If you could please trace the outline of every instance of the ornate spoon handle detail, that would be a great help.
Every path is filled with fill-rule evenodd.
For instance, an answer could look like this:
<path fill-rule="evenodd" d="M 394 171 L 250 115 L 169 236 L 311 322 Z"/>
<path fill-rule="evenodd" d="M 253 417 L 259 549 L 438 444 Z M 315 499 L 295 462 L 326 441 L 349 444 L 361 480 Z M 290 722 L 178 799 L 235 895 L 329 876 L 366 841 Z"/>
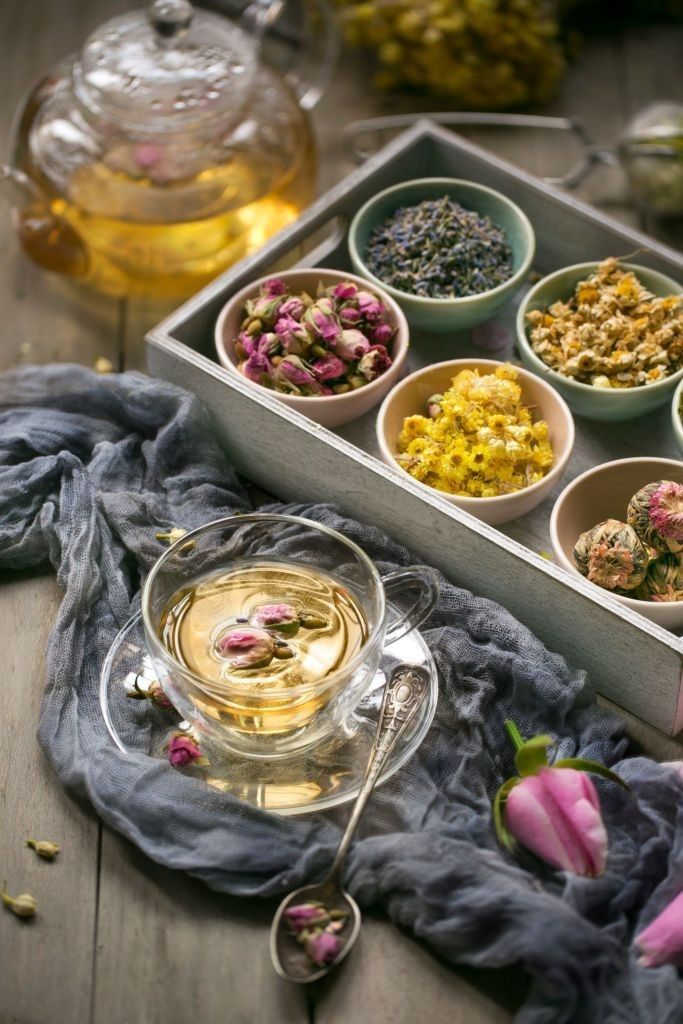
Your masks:
<path fill-rule="evenodd" d="M 422 667 L 403 664 L 394 669 L 385 690 L 374 743 L 365 776 L 350 819 L 325 882 L 330 882 L 341 872 L 352 838 L 369 797 L 382 770 L 397 741 L 412 721 L 429 691 L 429 676 Z"/>

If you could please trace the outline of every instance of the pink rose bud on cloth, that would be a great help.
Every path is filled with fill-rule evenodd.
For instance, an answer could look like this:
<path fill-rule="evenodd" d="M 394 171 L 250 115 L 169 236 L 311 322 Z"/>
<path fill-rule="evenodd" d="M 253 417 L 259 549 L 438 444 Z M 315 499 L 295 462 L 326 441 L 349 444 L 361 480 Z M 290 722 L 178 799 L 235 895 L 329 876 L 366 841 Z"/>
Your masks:
<path fill-rule="evenodd" d="M 681 891 L 644 930 L 635 939 L 635 945 L 641 950 L 640 965 L 646 967 L 653 967 L 668 963 L 683 968 L 683 891 Z"/>
<path fill-rule="evenodd" d="M 627 789 L 627 785 L 614 773 L 599 763 L 580 758 L 557 759 L 552 766 L 548 765 L 547 750 L 554 743 L 551 736 L 537 736 L 525 741 L 514 723 L 507 720 L 506 727 L 516 749 L 515 762 L 519 775 L 507 780 L 499 789 L 493 804 L 494 824 L 500 843 L 512 852 L 520 844 L 554 867 L 583 876 L 594 877 L 603 873 L 606 865 L 608 845 L 607 834 L 602 818 L 597 790 L 585 772 L 597 773 Z"/>
<path fill-rule="evenodd" d="M 167 750 L 169 762 L 175 767 L 184 767 L 195 762 L 206 763 L 199 747 L 190 737 L 183 735 L 174 735 L 169 742 Z"/>

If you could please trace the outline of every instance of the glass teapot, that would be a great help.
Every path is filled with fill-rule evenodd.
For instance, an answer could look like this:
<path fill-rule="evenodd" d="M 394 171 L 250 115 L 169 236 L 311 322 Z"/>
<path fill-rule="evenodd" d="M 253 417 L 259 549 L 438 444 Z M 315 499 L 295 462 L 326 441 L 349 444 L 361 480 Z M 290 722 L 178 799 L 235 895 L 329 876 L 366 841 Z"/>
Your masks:
<path fill-rule="evenodd" d="M 313 142 L 306 111 L 318 99 L 334 48 L 332 22 L 323 0 L 316 0 L 316 27 L 309 53 L 298 52 L 297 65 L 308 79 L 287 80 L 260 61 L 263 31 L 279 16 L 284 0 L 251 0 L 237 24 L 216 13 L 195 9 L 185 0 L 156 0 L 148 10 L 132 10 L 105 23 L 87 39 L 80 53 L 65 60 L 38 83 L 18 113 L 14 131 L 12 166 L 0 165 L 0 182 L 13 193 L 16 226 L 24 250 L 42 267 L 78 278 L 103 292 L 116 295 L 181 296 L 192 293 L 232 263 L 258 248 L 266 239 L 295 218 L 313 196 L 315 165 Z"/>

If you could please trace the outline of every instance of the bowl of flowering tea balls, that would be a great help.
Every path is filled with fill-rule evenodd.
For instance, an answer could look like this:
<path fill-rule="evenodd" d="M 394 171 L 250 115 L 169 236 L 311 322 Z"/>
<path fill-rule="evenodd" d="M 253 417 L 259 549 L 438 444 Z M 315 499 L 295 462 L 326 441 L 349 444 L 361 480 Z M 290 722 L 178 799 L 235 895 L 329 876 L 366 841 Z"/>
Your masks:
<path fill-rule="evenodd" d="M 556 562 L 574 575 L 580 575 L 628 607 L 664 627 L 676 631 L 683 629 L 683 462 L 658 458 L 631 458 L 603 464 L 577 477 L 558 497 L 552 512 L 550 526 L 551 540 Z"/>

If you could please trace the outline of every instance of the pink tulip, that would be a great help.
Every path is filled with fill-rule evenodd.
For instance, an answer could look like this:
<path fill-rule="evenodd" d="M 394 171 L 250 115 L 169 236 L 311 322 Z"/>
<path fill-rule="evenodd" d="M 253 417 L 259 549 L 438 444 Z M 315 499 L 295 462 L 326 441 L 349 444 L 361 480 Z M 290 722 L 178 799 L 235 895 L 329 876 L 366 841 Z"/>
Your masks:
<path fill-rule="evenodd" d="M 342 944 L 340 940 L 336 935 L 325 932 L 319 932 L 308 937 L 305 944 L 306 953 L 313 962 L 320 966 L 333 962 L 338 956 L 342 948 Z"/>
<path fill-rule="evenodd" d="M 635 939 L 635 943 L 642 953 L 638 963 L 645 967 L 653 967 L 663 964 L 671 964 L 683 968 L 683 890 L 664 909 Z"/>
<path fill-rule="evenodd" d="M 505 805 L 505 823 L 510 833 L 524 846 L 556 868 L 591 877 L 599 875 L 604 871 L 607 854 L 607 835 L 601 816 L 598 794 L 593 783 L 585 773 L 571 768 L 542 767 L 537 773 L 525 777 L 508 793 Z"/>

